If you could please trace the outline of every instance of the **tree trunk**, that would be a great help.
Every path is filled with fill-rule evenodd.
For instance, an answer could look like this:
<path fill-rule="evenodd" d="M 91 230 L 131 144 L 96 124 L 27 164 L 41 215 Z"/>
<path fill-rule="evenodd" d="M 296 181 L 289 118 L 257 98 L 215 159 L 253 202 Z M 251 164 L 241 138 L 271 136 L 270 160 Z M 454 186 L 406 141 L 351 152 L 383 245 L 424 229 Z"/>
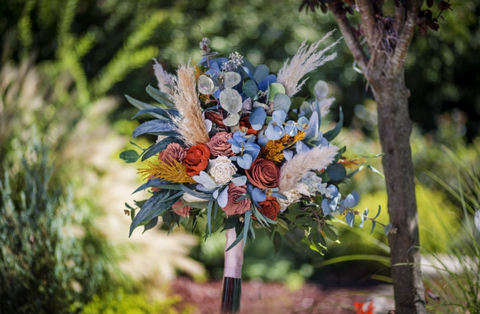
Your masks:
<path fill-rule="evenodd" d="M 372 74 L 376 88 L 372 89 L 378 105 L 378 125 L 381 145 L 384 155 L 382 160 L 386 181 L 388 200 L 388 210 L 393 227 L 397 228 L 397 232 L 389 235 L 389 242 L 391 249 L 392 274 L 396 307 L 396 314 L 426 313 L 424 292 L 420 268 L 420 258 L 417 208 L 416 203 L 413 165 L 409 138 L 412 130 L 412 123 L 409 117 L 408 106 L 408 96 L 409 92 L 405 86 L 403 68 L 397 73 L 386 73 L 383 77 Z M 394 266 L 400 263 L 412 263 L 408 265 Z"/>

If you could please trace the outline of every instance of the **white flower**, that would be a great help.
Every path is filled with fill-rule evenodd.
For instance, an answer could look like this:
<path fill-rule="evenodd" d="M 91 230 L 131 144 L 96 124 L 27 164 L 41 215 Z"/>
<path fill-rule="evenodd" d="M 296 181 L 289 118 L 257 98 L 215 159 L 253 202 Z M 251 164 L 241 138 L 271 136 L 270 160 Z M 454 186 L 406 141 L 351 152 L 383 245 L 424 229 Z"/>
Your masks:
<path fill-rule="evenodd" d="M 204 199 L 202 199 L 187 193 L 185 193 L 182 198 L 187 202 L 189 203 L 196 202 L 206 202 L 206 200 Z"/>
<path fill-rule="evenodd" d="M 214 160 L 210 160 L 209 167 L 210 165 L 209 175 L 212 177 L 216 184 L 222 185 L 227 183 L 231 180 L 233 176 L 237 171 L 237 169 L 227 157 L 223 156 L 220 156 Z"/>
<path fill-rule="evenodd" d="M 295 188 L 286 192 L 282 192 L 282 194 L 289 200 L 280 199 L 282 198 L 277 198 L 277 200 L 280 205 L 280 211 L 282 212 L 291 204 L 298 202 L 302 196 L 302 195 L 309 196 L 310 194 L 305 184 L 301 183 L 298 183 L 295 187 Z"/>
<path fill-rule="evenodd" d="M 305 184 L 310 194 L 316 194 L 314 193 L 319 192 L 322 194 L 330 194 L 330 190 L 329 192 L 327 188 L 327 183 L 322 183 L 322 179 L 319 177 L 313 172 L 309 171 L 302 177 L 301 182 Z"/>

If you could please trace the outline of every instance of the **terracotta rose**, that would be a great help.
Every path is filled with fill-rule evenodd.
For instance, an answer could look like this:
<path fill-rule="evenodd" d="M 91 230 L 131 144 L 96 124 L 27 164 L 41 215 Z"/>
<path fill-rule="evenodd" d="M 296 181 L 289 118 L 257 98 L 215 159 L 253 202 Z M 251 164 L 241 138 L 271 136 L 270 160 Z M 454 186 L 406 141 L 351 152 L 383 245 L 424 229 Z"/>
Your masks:
<path fill-rule="evenodd" d="M 172 206 L 173 211 L 180 216 L 187 217 L 189 216 L 189 212 L 192 207 L 191 207 L 187 205 L 183 204 L 182 200 L 180 199 L 173 205 Z"/>
<path fill-rule="evenodd" d="M 199 173 L 207 168 L 209 162 L 210 152 L 209 148 L 204 144 L 197 144 L 189 148 L 183 161 L 183 163 L 186 168 L 186 173 L 190 176 L 194 176 L 199 174 Z"/>
<path fill-rule="evenodd" d="M 263 189 L 268 188 L 273 188 L 279 186 L 280 169 L 274 162 L 266 159 L 261 158 L 257 158 L 251 165 L 250 169 L 246 170 L 246 174 L 250 182 L 254 185 L 258 187 Z"/>
<path fill-rule="evenodd" d="M 272 220 L 276 220 L 277 216 L 277 214 L 280 210 L 280 205 L 275 197 L 271 196 L 267 197 L 265 201 L 257 203 L 260 205 L 259 212 L 265 216 L 266 217 Z"/>
<path fill-rule="evenodd" d="M 239 201 L 237 200 L 245 194 L 247 190 L 245 185 L 240 186 L 236 186 L 234 183 L 230 183 L 228 189 L 228 200 L 227 204 L 223 209 L 225 213 L 229 216 L 234 215 L 239 215 L 244 213 L 248 210 L 250 210 L 251 203 L 250 199 L 246 198 Z"/>
<path fill-rule="evenodd" d="M 242 117 L 239 122 L 240 129 L 241 128 L 246 128 L 247 130 L 246 135 L 248 135 L 257 134 L 259 131 L 252 129 L 252 127 L 249 121 L 249 115 Z"/>
<path fill-rule="evenodd" d="M 167 145 L 167 146 L 164 150 L 159 153 L 159 160 L 160 160 L 165 163 L 169 164 L 173 160 L 177 160 L 175 161 L 181 162 L 183 161 L 186 155 L 186 149 L 181 146 L 180 144 L 176 143 L 171 143 Z"/>
<path fill-rule="evenodd" d="M 231 144 L 227 141 L 232 138 L 233 135 L 231 133 L 223 132 L 218 132 L 218 133 L 214 135 L 206 145 L 209 147 L 210 151 L 213 156 L 232 156 L 236 154 L 231 150 Z"/>

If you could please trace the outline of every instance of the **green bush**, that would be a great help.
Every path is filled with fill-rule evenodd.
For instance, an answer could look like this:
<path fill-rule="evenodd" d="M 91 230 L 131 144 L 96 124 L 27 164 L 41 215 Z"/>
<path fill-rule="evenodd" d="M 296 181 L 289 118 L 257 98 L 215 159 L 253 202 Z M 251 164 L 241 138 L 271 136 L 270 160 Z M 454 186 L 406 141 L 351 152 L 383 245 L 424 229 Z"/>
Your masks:
<path fill-rule="evenodd" d="M 191 307 L 187 306 L 182 310 L 175 309 L 179 306 L 180 297 L 170 297 L 161 301 L 149 302 L 143 294 L 126 294 L 121 290 L 100 296 L 95 295 L 92 300 L 84 309 L 83 314 L 156 314 L 160 313 L 165 314 L 186 314 L 193 313 Z"/>
<path fill-rule="evenodd" d="M 51 177 L 53 167 L 46 147 L 34 139 L 32 144 L 23 150 L 21 162 L 13 161 L 4 163 L 5 168 L 0 185 L 1 196 L 0 201 L 0 313 L 79 313 L 84 303 L 88 302 L 94 294 L 105 290 L 108 278 L 107 253 L 100 251 L 105 245 L 99 237 L 93 234 L 88 222 L 87 211 L 74 201 L 72 191 L 64 188 Z"/>

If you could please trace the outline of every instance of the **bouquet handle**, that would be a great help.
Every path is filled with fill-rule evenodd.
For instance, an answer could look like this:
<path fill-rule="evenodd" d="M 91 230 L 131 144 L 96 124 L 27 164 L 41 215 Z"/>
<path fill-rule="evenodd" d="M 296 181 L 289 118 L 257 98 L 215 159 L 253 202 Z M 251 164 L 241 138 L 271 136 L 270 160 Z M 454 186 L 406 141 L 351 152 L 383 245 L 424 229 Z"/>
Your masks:
<path fill-rule="evenodd" d="M 222 294 L 221 311 L 223 313 L 238 313 L 240 309 L 241 287 L 241 276 L 243 261 L 243 240 L 238 243 L 233 248 L 228 251 L 227 250 L 237 237 L 235 228 L 225 230 L 226 238 L 226 243 L 224 255 L 225 256 L 223 286 Z"/>

